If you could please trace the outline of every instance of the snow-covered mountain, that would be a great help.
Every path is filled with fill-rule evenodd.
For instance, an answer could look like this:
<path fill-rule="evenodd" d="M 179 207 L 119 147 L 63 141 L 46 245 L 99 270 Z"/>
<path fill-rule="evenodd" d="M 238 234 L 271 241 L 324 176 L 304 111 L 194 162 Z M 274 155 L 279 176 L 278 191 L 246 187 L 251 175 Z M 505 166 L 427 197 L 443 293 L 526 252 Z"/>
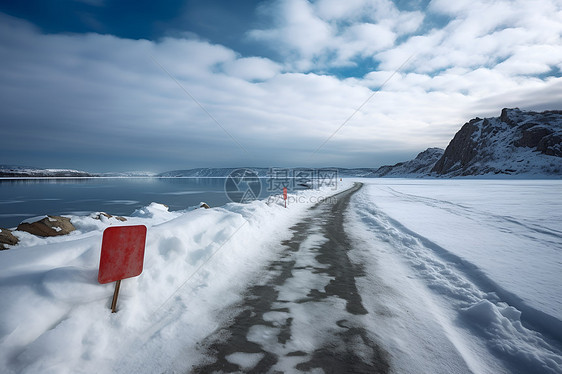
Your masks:
<path fill-rule="evenodd" d="M 500 117 L 495 117 L 482 119 L 478 118 L 473 119 L 464 125 L 450 142 L 443 155 L 436 163 L 431 171 L 437 175 L 444 176 L 458 176 L 496 174 L 562 175 L 562 111 L 553 111 L 537 112 L 523 111 L 516 108 L 502 110 Z"/>
<path fill-rule="evenodd" d="M 89 173 L 83 171 L 68 169 L 45 169 L 28 167 L 9 165 L 0 165 L 0 177 L 21 177 L 25 178 L 42 177 L 93 177 L 97 175 Z"/>
<path fill-rule="evenodd" d="M 78 177 L 85 177 L 89 178 L 98 177 L 121 177 L 125 178 L 132 177 L 152 177 L 156 176 L 156 173 L 145 171 L 114 172 L 100 173 L 92 173 L 84 171 L 69 169 L 48 169 L 24 166 L 10 165 L 0 165 L 0 178 L 54 178 L 65 177 L 69 178 Z"/>
<path fill-rule="evenodd" d="M 430 148 L 420 154 L 413 160 L 389 166 L 383 166 L 376 170 L 373 176 L 380 177 L 421 177 L 425 176 L 444 177 L 487 175 L 518 175 L 536 177 L 562 176 L 562 111 L 531 112 L 515 109 L 503 109 L 499 117 L 472 119 L 458 131 L 444 151 L 438 148 Z"/>
<path fill-rule="evenodd" d="M 98 174 L 97 175 L 97 176 L 104 177 L 112 177 L 133 178 L 149 178 L 157 176 L 157 173 L 148 171 L 129 171 L 125 172 L 109 172 Z"/>
<path fill-rule="evenodd" d="M 412 160 L 398 163 L 394 165 L 382 166 L 375 171 L 372 176 L 379 177 L 388 177 L 413 176 L 421 176 L 429 174 L 437 161 L 442 157 L 444 150 L 440 148 L 428 148 L 428 149 L 418 154 L 416 158 Z"/>
<path fill-rule="evenodd" d="M 257 173 L 261 178 L 261 176 L 265 177 L 269 169 L 261 168 L 249 167 L 245 168 L 241 167 L 239 168 L 198 168 L 182 170 L 176 170 L 164 172 L 157 175 L 159 177 L 193 177 L 208 178 L 213 177 L 222 178 L 226 177 L 235 170 L 240 169 L 248 169 L 253 171 Z"/>
<path fill-rule="evenodd" d="M 199 168 L 183 170 L 168 171 L 157 175 L 159 177 L 198 177 L 202 178 L 211 177 L 224 178 L 229 176 L 234 170 L 241 169 L 247 169 L 256 173 L 260 178 L 264 178 L 274 176 L 280 177 L 284 176 L 283 171 L 287 172 L 289 177 L 298 175 L 299 172 L 309 173 L 312 171 L 313 173 L 322 172 L 330 172 L 337 171 L 337 176 L 371 177 L 376 169 L 366 168 L 357 168 L 351 169 L 331 167 L 319 168 L 281 168 L 275 167 L 271 168 L 253 167 L 239 167 L 237 168 Z"/>

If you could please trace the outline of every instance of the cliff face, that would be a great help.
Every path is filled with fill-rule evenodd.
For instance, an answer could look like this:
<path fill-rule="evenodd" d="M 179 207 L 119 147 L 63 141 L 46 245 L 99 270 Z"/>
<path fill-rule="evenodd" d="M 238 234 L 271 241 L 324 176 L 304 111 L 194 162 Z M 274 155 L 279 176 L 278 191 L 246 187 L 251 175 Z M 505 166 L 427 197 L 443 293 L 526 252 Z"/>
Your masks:
<path fill-rule="evenodd" d="M 473 137 L 478 128 L 477 123 L 482 119 L 476 118 L 463 125 L 463 126 L 455 135 L 445 150 L 443 154 L 430 171 L 439 174 L 444 174 L 453 168 L 457 165 L 461 166 L 468 165 L 472 159 L 476 156 L 478 145 Z"/>
<path fill-rule="evenodd" d="M 547 111 L 539 113 L 535 112 L 522 111 L 517 109 L 503 109 L 500 116 L 485 119 L 475 118 L 464 125 L 450 142 L 443 155 L 435 164 L 431 172 L 439 176 L 459 176 L 493 174 L 512 174 L 551 175 L 562 174 L 562 111 Z"/>

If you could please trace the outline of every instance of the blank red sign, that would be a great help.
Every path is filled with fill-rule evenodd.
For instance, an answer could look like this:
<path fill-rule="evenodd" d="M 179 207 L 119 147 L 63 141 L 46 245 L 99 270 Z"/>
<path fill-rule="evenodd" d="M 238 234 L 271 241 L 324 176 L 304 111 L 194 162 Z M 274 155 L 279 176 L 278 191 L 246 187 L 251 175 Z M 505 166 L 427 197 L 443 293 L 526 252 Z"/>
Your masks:
<path fill-rule="evenodd" d="M 287 189 L 285 186 L 283 189 L 283 197 L 286 201 L 287 197 Z"/>
<path fill-rule="evenodd" d="M 142 274 L 147 227 L 143 225 L 137 225 L 133 226 L 124 226 L 108 227 L 103 234 L 100 262 L 98 277 L 98 282 L 102 284 L 108 283 L 123 279 L 137 276 Z"/>

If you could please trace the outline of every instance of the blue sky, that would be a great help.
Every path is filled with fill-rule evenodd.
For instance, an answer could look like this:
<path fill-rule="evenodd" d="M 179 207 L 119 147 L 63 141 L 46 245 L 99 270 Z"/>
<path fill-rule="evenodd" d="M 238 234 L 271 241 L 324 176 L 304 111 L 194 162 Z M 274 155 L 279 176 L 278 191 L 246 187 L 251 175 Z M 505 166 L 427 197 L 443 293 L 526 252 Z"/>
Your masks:
<path fill-rule="evenodd" d="M 474 117 L 497 116 L 504 106 L 533 110 L 562 109 L 562 3 L 558 0 L 471 0 L 392 1 L 384 0 L 268 0 L 264 1 L 174 0 L 170 1 L 38 0 L 21 2 L 0 1 L 0 116 L 3 144 L 0 150 L 0 163 L 43 167 L 72 168 L 91 171 L 166 170 L 200 167 L 243 166 L 375 167 L 408 159 L 430 146 L 445 146 L 462 124 Z"/>

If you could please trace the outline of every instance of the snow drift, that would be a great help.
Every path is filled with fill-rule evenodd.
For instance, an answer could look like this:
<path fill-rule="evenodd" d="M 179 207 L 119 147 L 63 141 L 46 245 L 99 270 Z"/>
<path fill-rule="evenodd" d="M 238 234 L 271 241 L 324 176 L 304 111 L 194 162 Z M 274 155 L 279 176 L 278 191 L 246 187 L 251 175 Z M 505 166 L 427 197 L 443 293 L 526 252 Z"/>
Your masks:
<path fill-rule="evenodd" d="M 72 216 L 72 222 L 78 230 L 64 237 L 41 238 L 25 233 L 16 232 L 20 239 L 19 245 L 0 253 L 0 296 L 3 301 L 0 307 L 0 367 L 4 373 L 54 373 L 133 372 L 137 362 L 142 362 L 142 372 L 154 372 L 174 361 L 174 355 L 179 354 L 212 331 L 217 320 L 216 311 L 234 301 L 255 271 L 275 254 L 270 245 L 285 239 L 289 228 L 308 207 L 338 190 L 326 189 L 299 192 L 298 196 L 290 195 L 296 203 L 284 208 L 280 198 L 241 204 L 232 203 L 220 208 L 173 212 L 161 204 L 153 203 L 127 217 L 127 225 L 144 224 L 148 229 L 143 273 L 138 278 L 123 279 L 117 313 L 112 316 L 108 307 L 113 291 L 113 284 L 101 285 L 96 282 L 103 229 L 111 225 L 124 225 L 118 219 L 101 216 L 101 221 L 91 216 Z M 340 190 L 348 185 L 344 182 L 337 185 Z M 150 356 L 148 361 L 134 358 Z"/>

